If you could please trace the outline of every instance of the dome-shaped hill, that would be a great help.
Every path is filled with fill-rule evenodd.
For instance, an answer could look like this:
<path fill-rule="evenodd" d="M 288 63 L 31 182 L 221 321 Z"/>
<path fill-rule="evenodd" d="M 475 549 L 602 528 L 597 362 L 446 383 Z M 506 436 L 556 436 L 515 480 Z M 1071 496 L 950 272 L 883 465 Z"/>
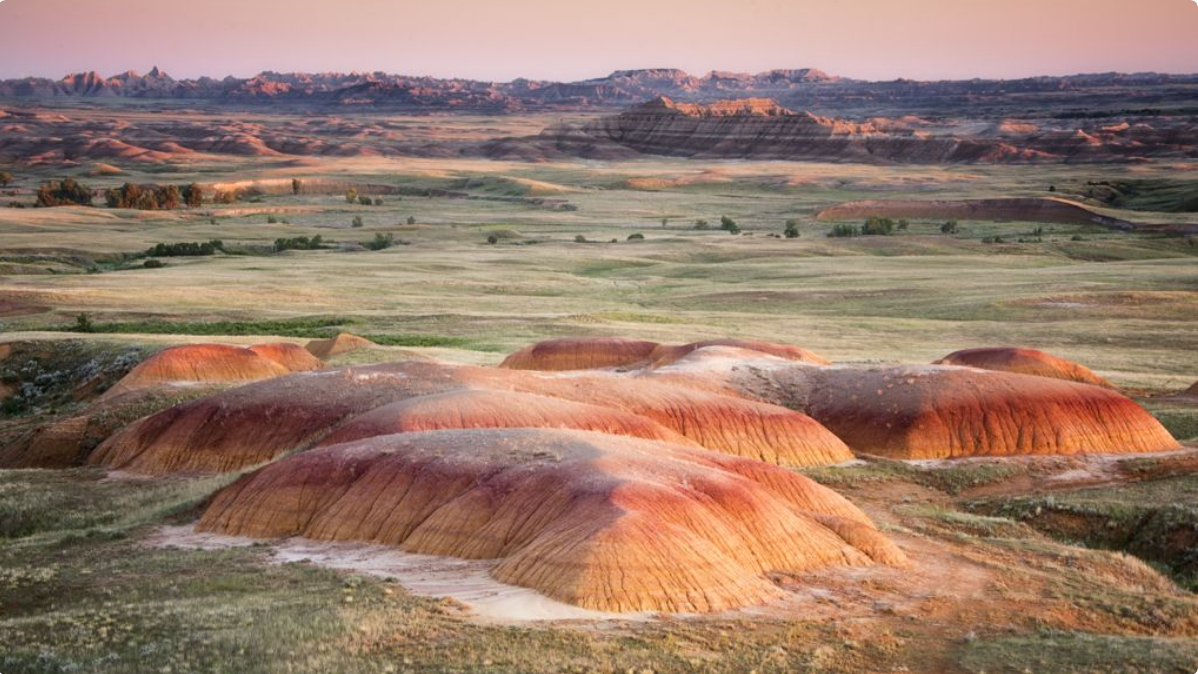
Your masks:
<path fill-rule="evenodd" d="M 299 361 L 284 356 L 294 345 L 266 345 L 250 348 L 220 344 L 195 344 L 168 348 L 151 356 L 134 368 L 104 395 L 111 396 L 142 388 L 179 383 L 229 383 L 248 382 L 276 377 L 291 372 L 294 364 L 308 370 L 322 366 L 319 361 Z"/>
<path fill-rule="evenodd" d="M 320 442 L 324 446 L 372 437 L 400 433 L 452 429 L 493 428 L 537 428 L 586 430 L 692 445 L 690 441 L 670 429 L 647 418 L 616 409 L 543 396 L 507 391 L 461 389 L 450 392 L 412 398 L 382 406 L 351 419 Z"/>
<path fill-rule="evenodd" d="M 347 333 L 340 333 L 332 338 L 309 341 L 305 347 L 312 355 L 319 359 L 326 360 L 335 356 L 365 348 L 375 346 L 374 342 L 364 338 Z"/>
<path fill-rule="evenodd" d="M 712 612 L 767 601 L 782 594 L 767 576 L 772 573 L 796 573 L 833 565 L 903 564 L 904 554 L 874 528 L 865 515 L 839 495 L 793 472 L 760 463 L 664 443 L 589 432 L 533 429 L 418 432 L 377 437 L 293 455 L 247 475 L 216 495 L 197 526 L 202 531 L 258 537 L 302 536 L 318 540 L 365 541 L 397 546 L 415 553 L 498 560 L 490 573 L 499 581 L 532 589 L 560 601 L 603 611 Z"/>
<path fill-rule="evenodd" d="M 1158 421 L 1132 400 L 1108 389 L 1044 377 L 952 367 L 924 366 L 868 369 L 819 368 L 799 374 L 808 381 L 789 393 L 805 398 L 803 409 L 843 439 L 855 452 L 904 459 L 916 459 L 1092 453 L 1133 453 L 1178 450 L 1179 445 Z"/>
<path fill-rule="evenodd" d="M 292 343 L 274 343 L 250 346 L 249 350 L 264 358 L 280 365 L 290 372 L 300 372 L 320 369 L 324 367 L 324 363 L 303 347 Z"/>
<path fill-rule="evenodd" d="M 1025 348 L 1005 347 L 980 348 L 957 351 L 935 362 L 935 364 L 962 366 L 1046 377 L 1089 384 L 1114 389 L 1113 385 L 1084 366 L 1039 350 Z"/>
<path fill-rule="evenodd" d="M 653 367 L 663 367 L 673 363 L 697 350 L 712 347 L 726 347 L 755 352 L 792 361 L 804 362 L 819 365 L 829 365 L 830 361 L 808 350 L 795 346 L 752 340 L 730 339 L 717 339 L 695 342 L 678 346 L 660 345 L 651 355 Z"/>
<path fill-rule="evenodd" d="M 560 371 L 619 367 L 637 364 L 646 361 L 659 344 L 655 342 L 614 337 L 578 337 L 547 340 L 526 347 L 509 355 L 501 364 L 501 368 L 520 370 Z"/>
<path fill-rule="evenodd" d="M 590 429 L 661 439 L 683 439 L 710 450 L 792 466 L 827 465 L 853 458 L 845 444 L 806 415 L 773 405 L 616 373 L 565 375 L 428 363 L 410 362 L 298 374 L 243 386 L 184 404 L 133 423 L 101 445 L 89 458 L 92 463 L 139 473 L 224 472 L 242 469 L 312 445 L 350 419 L 394 403 L 398 405 L 349 423 L 346 432 L 362 434 L 378 428 L 404 430 L 407 424 L 430 424 L 434 428 L 528 425 Z"/>

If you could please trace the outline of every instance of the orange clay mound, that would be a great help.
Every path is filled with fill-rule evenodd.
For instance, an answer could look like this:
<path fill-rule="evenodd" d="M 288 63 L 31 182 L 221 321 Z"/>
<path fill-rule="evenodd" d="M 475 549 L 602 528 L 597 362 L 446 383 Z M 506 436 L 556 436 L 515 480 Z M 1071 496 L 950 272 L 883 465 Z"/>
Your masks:
<path fill-rule="evenodd" d="M 690 441 L 677 433 L 647 418 L 620 410 L 530 394 L 502 391 L 462 389 L 450 392 L 412 398 L 379 407 L 350 420 L 320 442 L 324 446 L 372 437 L 400 433 L 451 429 L 494 428 L 537 428 L 586 430 L 692 445 Z"/>
<path fill-rule="evenodd" d="M 697 350 L 713 347 L 727 347 L 760 353 L 792 361 L 804 362 L 819 365 L 830 365 L 830 361 L 814 353 L 798 347 L 752 340 L 727 339 L 701 341 L 678 346 L 661 345 L 651 354 L 652 366 L 663 367 L 673 363 Z"/>
<path fill-rule="evenodd" d="M 290 372 L 301 372 L 321 369 L 325 364 L 303 347 L 292 343 L 273 343 L 267 344 L 250 346 L 249 350 L 268 360 L 280 365 Z"/>
<path fill-rule="evenodd" d="M 138 420 L 104 442 L 89 456 L 89 463 L 145 474 L 230 472 L 258 464 L 315 443 L 342 421 L 383 405 L 405 398 L 441 392 L 462 386 L 454 379 L 454 368 L 416 363 L 403 363 L 307 372 L 249 384 L 195 400 Z"/>
<path fill-rule="evenodd" d="M 387 405 L 412 400 L 349 423 L 345 432 L 360 437 L 380 428 L 388 432 L 405 429 L 404 424 L 430 424 L 427 428 L 528 425 L 605 430 L 642 437 L 693 443 L 710 450 L 786 465 L 803 466 L 840 463 L 853 458 L 847 446 L 821 425 L 800 413 L 777 406 L 636 377 L 607 373 L 560 375 L 430 363 L 409 362 L 296 374 L 229 390 L 181 405 L 135 422 L 107 440 L 88 458 L 93 464 L 140 473 L 221 472 L 239 470 L 312 445 L 349 420 Z M 456 393 L 418 401 L 414 398 Z M 398 419 L 387 415 L 413 415 Z"/>
<path fill-rule="evenodd" d="M 358 336 L 347 333 L 340 333 L 335 337 L 327 339 L 310 341 L 304 348 L 318 359 L 325 360 L 341 354 L 375 346 L 374 342 Z"/>
<path fill-rule="evenodd" d="M 364 541 L 397 546 L 414 553 L 497 560 L 490 573 L 498 581 L 532 589 L 554 599 L 590 609 L 612 611 L 712 612 L 769 601 L 783 593 L 768 577 L 774 573 L 798 573 L 831 565 L 904 564 L 904 554 L 877 530 L 863 513 L 839 495 L 798 474 L 766 464 L 653 441 L 579 431 L 532 429 L 490 429 L 412 433 L 376 437 L 290 456 L 246 476 L 218 493 L 198 524 L 199 531 L 270 538 L 296 536 L 332 541 Z"/>
<path fill-rule="evenodd" d="M 532 345 L 511 354 L 499 365 L 502 369 L 556 371 L 608 368 L 632 365 L 646 361 L 659 344 L 655 342 L 614 337 L 584 337 L 547 340 Z"/>
<path fill-rule="evenodd" d="M 934 364 L 962 366 L 1046 377 L 1095 385 L 1114 390 L 1113 385 L 1084 366 L 1041 351 L 1027 348 L 999 347 L 970 349 L 954 352 Z"/>
<path fill-rule="evenodd" d="M 134 390 L 170 384 L 193 383 L 240 383 L 272 378 L 291 372 L 287 364 L 299 362 L 294 356 L 286 356 L 293 345 L 266 345 L 250 348 L 219 344 L 197 344 L 169 348 L 150 357 L 138 365 L 107 392 L 104 397 L 110 397 Z M 302 361 L 303 369 L 312 369 L 313 361 Z"/>
<path fill-rule="evenodd" d="M 843 439 L 855 452 L 904 459 L 919 459 L 1056 454 L 1160 452 L 1179 449 L 1179 445 L 1159 422 L 1133 401 L 1109 389 L 1043 377 L 942 366 L 916 366 L 878 369 L 809 368 L 798 376 L 807 380 L 803 409 Z"/>

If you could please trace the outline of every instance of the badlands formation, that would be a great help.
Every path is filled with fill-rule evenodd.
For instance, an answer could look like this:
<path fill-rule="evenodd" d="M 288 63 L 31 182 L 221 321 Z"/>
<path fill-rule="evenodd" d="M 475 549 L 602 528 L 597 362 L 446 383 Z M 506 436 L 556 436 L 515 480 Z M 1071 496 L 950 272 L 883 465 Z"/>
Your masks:
<path fill-rule="evenodd" d="M 292 537 L 385 544 L 416 553 L 492 561 L 491 577 L 582 608 L 619 612 L 714 612 L 771 601 L 784 593 L 771 579 L 831 566 L 905 565 L 906 555 L 845 498 L 787 468 L 841 464 L 857 456 L 914 459 L 1170 451 L 1180 445 L 1138 405 L 1110 388 L 1063 379 L 1089 370 L 1039 351 L 1002 349 L 957 352 L 938 365 L 863 367 L 836 365 L 799 347 L 742 340 L 716 340 L 679 345 L 615 338 L 570 338 L 534 344 L 510 355 L 499 368 L 411 361 L 326 369 L 306 351 L 288 344 L 243 348 L 203 344 L 166 350 L 146 360 L 117 385 L 125 391 L 187 379 L 240 384 L 137 420 L 104 441 L 86 461 L 110 469 L 154 475 L 250 472 L 216 494 L 198 522 L 200 531 L 263 538 Z"/>
<path fill-rule="evenodd" d="M 1086 367 L 1042 351 L 1026 348 L 1000 347 L 961 350 L 948 355 L 934 363 L 940 365 L 953 365 L 1039 376 L 1094 385 L 1112 389 L 1116 387 Z"/>

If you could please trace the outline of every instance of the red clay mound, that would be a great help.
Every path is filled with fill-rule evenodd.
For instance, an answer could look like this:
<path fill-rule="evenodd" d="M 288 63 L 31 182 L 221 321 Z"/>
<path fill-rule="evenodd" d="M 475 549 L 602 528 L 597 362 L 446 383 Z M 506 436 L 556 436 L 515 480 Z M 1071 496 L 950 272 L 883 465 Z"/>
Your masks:
<path fill-rule="evenodd" d="M 799 387 L 806 398 L 804 410 L 839 436 L 857 453 L 875 454 L 898 459 L 920 459 L 1054 454 L 1159 452 L 1179 449 L 1179 445 L 1155 419 L 1133 401 L 1109 389 L 1042 377 L 950 367 L 921 366 L 872 369 L 821 368 L 799 373 L 807 382 Z"/>
<path fill-rule="evenodd" d="M 417 363 L 407 363 L 302 373 L 234 388 L 160 412 L 131 424 L 99 446 L 89 457 L 89 463 L 145 474 L 230 472 L 258 464 L 316 442 L 342 421 L 394 401 L 461 387 L 454 379 L 454 369 Z"/>
<path fill-rule="evenodd" d="M 999 347 L 970 349 L 955 352 L 934 363 L 936 364 L 961 366 L 1039 376 L 1083 383 L 1114 389 L 1113 385 L 1084 366 L 1041 351 L 1027 348 Z"/>
<path fill-rule="evenodd" d="M 306 349 L 296 344 L 288 343 L 275 343 L 250 346 L 249 350 L 283 367 L 290 372 L 301 372 L 321 369 L 325 364 Z"/>
<path fill-rule="evenodd" d="M 874 528 L 864 514 L 835 493 L 798 474 L 764 464 L 658 442 L 579 431 L 528 429 L 419 432 L 378 437 L 290 456 L 245 477 L 218 493 L 198 524 L 198 530 L 259 537 L 303 536 L 320 540 L 366 541 L 394 545 L 416 553 L 499 560 L 490 572 L 499 581 L 530 588 L 558 600 L 596 610 L 710 612 L 768 601 L 782 593 L 767 577 L 773 573 L 797 573 L 831 565 L 903 564 L 905 555 Z"/>
<path fill-rule="evenodd" d="M 476 390 L 465 389 L 409 399 L 379 407 L 352 419 L 325 438 L 319 445 L 324 446 L 388 434 L 451 429 L 497 428 L 536 428 L 585 430 L 664 441 L 688 445 L 693 444 L 677 433 L 647 418 L 620 410 L 536 395 L 506 391 Z"/>
<path fill-rule="evenodd" d="M 513 386 L 523 391 L 622 410 L 650 419 L 677 432 L 704 448 L 723 453 L 788 466 L 807 466 L 836 464 L 851 460 L 852 454 L 842 441 L 808 416 L 783 407 L 644 378 L 604 374 L 565 377 L 541 377 L 513 382 Z"/>
<path fill-rule="evenodd" d="M 753 340 L 727 339 L 719 339 L 696 342 L 679 346 L 660 345 L 652 354 L 652 366 L 663 367 L 673 363 L 697 350 L 712 347 L 727 347 L 757 352 L 783 359 L 820 365 L 830 365 L 830 361 L 814 353 L 798 347 Z"/>
<path fill-rule="evenodd" d="M 583 337 L 556 339 L 539 342 L 509 355 L 501 364 L 501 368 L 520 370 L 561 371 L 620 367 L 641 363 L 647 360 L 659 344 L 655 342 L 614 337 Z"/>
<path fill-rule="evenodd" d="M 139 364 L 104 395 L 110 397 L 133 390 L 169 384 L 190 383 L 235 383 L 255 381 L 280 376 L 291 371 L 283 362 L 296 362 L 295 356 L 286 356 L 293 345 L 266 345 L 250 348 L 219 344 L 197 344 L 170 348 L 157 353 Z M 311 369 L 311 360 L 304 363 L 304 369 Z"/>
<path fill-rule="evenodd" d="M 336 337 L 320 340 L 312 340 L 304 348 L 318 359 L 325 360 L 341 354 L 375 346 L 374 342 L 358 336 L 347 333 L 340 333 Z"/>
<path fill-rule="evenodd" d="M 362 437 L 378 430 L 393 432 L 404 429 L 527 425 L 604 430 L 614 433 L 693 443 L 710 450 L 792 466 L 827 465 L 851 460 L 853 454 L 836 436 L 805 415 L 781 407 L 635 377 L 603 373 L 580 376 L 532 373 L 477 367 L 411 362 L 297 374 L 228 390 L 142 419 L 110 438 L 94 452 L 89 461 L 106 467 L 142 473 L 223 472 L 243 469 L 314 444 L 352 418 L 391 404 L 410 401 L 348 423 L 345 437 Z"/>

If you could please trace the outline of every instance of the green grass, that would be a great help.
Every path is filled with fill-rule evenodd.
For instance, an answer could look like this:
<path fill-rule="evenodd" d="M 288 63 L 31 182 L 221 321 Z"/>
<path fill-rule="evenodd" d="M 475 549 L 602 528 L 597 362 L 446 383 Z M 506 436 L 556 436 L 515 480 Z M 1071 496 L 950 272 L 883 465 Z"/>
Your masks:
<path fill-rule="evenodd" d="M 237 336 L 242 335 L 270 335 L 303 338 L 317 338 L 334 336 L 343 328 L 357 323 L 356 319 L 344 317 L 305 317 L 292 319 L 246 321 L 171 321 L 154 319 L 150 320 L 121 322 L 93 322 L 88 332 L 103 334 L 149 334 Z M 79 325 L 62 325 L 46 328 L 47 331 L 68 332 L 79 332 Z"/>

